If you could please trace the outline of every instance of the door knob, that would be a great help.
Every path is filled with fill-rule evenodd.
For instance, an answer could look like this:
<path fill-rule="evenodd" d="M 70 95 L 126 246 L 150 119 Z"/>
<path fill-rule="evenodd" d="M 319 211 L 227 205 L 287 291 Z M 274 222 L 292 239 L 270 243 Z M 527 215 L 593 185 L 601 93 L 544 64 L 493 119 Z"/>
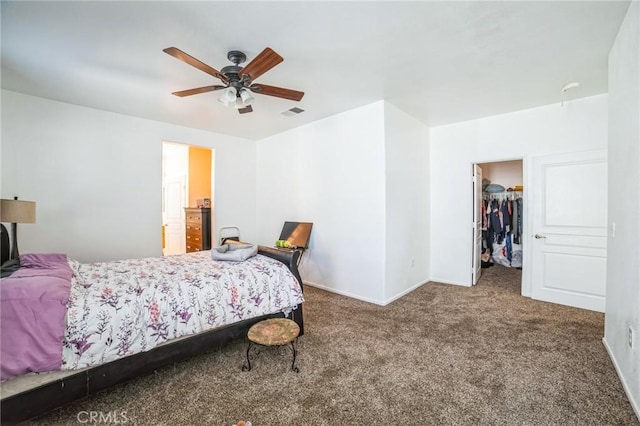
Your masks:
<path fill-rule="evenodd" d="M 535 238 L 538 239 L 545 239 L 546 237 L 546 236 L 538 234 L 535 234 Z"/>

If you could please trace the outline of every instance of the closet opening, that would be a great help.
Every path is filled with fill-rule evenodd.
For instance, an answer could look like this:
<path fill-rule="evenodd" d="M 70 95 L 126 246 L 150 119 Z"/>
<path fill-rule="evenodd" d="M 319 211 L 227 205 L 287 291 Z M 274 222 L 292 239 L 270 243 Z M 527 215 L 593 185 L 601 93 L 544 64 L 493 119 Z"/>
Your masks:
<path fill-rule="evenodd" d="M 473 197 L 474 213 L 473 275 L 472 284 L 483 284 L 482 275 L 491 276 L 491 282 L 498 281 L 507 286 L 512 287 L 513 291 L 522 294 L 523 273 L 522 275 L 524 238 L 523 234 L 525 209 L 524 202 L 524 176 L 522 160 L 476 163 L 473 168 L 474 182 L 474 193 Z"/>

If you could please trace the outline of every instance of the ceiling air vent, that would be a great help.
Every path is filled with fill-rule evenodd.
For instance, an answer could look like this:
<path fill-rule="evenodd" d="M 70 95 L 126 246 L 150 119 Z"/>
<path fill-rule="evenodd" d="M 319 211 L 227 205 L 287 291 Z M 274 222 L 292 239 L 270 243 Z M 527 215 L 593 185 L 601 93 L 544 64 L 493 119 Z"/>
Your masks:
<path fill-rule="evenodd" d="M 301 108 L 295 107 L 292 108 L 281 113 L 284 115 L 287 116 L 293 116 L 301 113 L 305 111 Z"/>

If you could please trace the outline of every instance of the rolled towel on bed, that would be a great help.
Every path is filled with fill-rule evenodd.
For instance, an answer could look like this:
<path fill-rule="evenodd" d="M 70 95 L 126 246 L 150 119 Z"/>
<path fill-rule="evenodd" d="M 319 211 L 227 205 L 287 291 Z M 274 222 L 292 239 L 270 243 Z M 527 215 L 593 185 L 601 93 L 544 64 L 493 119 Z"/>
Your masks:
<path fill-rule="evenodd" d="M 211 250 L 211 255 L 213 260 L 230 261 L 243 261 L 256 255 L 258 251 L 258 246 L 254 245 L 224 244 Z"/>

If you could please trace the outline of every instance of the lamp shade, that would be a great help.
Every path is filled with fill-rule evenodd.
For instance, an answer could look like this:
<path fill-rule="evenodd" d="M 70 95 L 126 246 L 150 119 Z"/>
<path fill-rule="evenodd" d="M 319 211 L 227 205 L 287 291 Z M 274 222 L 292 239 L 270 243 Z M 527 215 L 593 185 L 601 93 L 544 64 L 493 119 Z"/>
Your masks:
<path fill-rule="evenodd" d="M 224 90 L 222 94 L 218 99 L 218 101 L 222 103 L 226 106 L 228 107 L 228 106 L 236 101 L 237 91 L 234 87 L 229 87 Z"/>
<path fill-rule="evenodd" d="M 36 216 L 35 207 L 36 203 L 32 201 L 14 200 L 2 199 L 0 205 L 0 222 L 9 223 L 35 223 Z"/>
<path fill-rule="evenodd" d="M 240 97 L 242 101 L 243 106 L 248 106 L 253 102 L 254 98 L 249 92 L 249 91 L 245 89 L 240 92 Z"/>

